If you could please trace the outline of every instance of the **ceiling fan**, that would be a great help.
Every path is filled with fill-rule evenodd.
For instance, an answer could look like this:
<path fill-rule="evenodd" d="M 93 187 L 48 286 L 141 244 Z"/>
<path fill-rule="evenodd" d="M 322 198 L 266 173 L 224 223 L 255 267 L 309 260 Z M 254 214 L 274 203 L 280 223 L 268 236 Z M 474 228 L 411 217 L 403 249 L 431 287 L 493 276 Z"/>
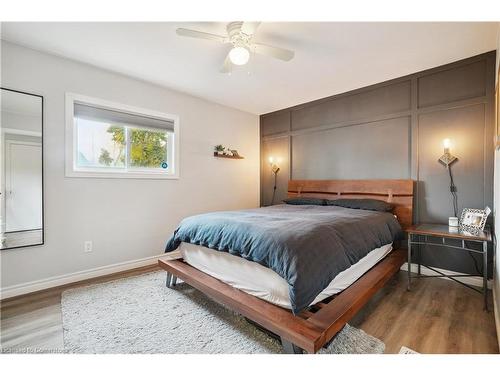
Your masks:
<path fill-rule="evenodd" d="M 227 32 L 227 36 L 223 36 L 179 27 L 176 31 L 177 35 L 181 36 L 206 39 L 226 44 L 232 44 L 232 47 L 225 59 L 220 71 L 223 73 L 230 73 L 233 65 L 245 65 L 249 60 L 251 52 L 279 59 L 285 61 L 290 61 L 294 56 L 294 52 L 289 50 L 260 43 L 253 42 L 253 38 L 260 22 L 232 22 L 227 24 L 226 28 Z"/>

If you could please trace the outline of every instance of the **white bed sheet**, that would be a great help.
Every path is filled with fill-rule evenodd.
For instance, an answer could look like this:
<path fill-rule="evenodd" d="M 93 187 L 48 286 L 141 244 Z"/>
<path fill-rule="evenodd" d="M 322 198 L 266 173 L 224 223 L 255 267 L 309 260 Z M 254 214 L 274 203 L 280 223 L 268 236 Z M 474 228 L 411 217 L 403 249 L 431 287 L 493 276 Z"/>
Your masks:
<path fill-rule="evenodd" d="M 204 247 L 183 242 L 178 249 L 180 253 L 171 256 L 180 255 L 190 265 L 234 287 L 252 295 L 284 308 L 291 309 L 289 294 L 289 287 L 285 279 L 272 270 L 259 264 L 228 253 L 222 252 Z M 358 262 L 337 275 L 332 281 L 316 298 L 311 305 L 340 292 L 349 286 L 388 254 L 392 249 L 392 243 L 373 250 Z"/>

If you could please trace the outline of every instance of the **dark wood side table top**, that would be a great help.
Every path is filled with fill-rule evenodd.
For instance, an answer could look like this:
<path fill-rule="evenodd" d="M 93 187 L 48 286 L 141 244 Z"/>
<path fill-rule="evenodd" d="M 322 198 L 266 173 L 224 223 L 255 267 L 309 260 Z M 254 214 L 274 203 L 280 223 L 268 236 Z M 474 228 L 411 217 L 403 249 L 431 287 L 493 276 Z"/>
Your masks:
<path fill-rule="evenodd" d="M 486 241 L 492 241 L 491 233 L 488 228 L 478 234 L 474 234 L 462 231 L 458 228 L 454 228 L 444 224 L 419 224 L 410 227 L 406 229 L 406 233 L 413 234 L 436 236 L 457 239 L 463 240 Z"/>

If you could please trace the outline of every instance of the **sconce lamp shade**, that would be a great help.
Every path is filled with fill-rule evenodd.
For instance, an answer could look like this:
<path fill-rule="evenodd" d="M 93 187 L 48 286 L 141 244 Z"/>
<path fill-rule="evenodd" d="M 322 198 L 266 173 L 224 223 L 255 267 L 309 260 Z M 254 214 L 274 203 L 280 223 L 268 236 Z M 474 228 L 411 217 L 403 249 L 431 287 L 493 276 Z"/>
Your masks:
<path fill-rule="evenodd" d="M 444 154 L 437 160 L 448 168 L 452 163 L 458 160 L 458 158 L 454 156 L 450 153 L 451 143 L 451 139 L 447 138 L 443 140 L 443 142 Z"/>
<path fill-rule="evenodd" d="M 451 147 L 451 140 L 449 138 L 445 138 L 443 141 L 443 145 L 444 149 L 448 149 L 448 151 Z"/>

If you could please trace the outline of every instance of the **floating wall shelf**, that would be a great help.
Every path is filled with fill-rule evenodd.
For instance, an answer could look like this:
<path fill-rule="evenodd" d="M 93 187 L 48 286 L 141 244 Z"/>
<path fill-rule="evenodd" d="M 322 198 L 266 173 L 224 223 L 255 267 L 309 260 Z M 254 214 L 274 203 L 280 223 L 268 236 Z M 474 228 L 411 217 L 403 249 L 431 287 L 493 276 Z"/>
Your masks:
<path fill-rule="evenodd" d="M 214 152 L 214 157 L 222 158 L 235 159 L 244 159 L 244 157 L 237 155 L 239 156 L 222 155 L 220 155 L 216 152 Z"/>

